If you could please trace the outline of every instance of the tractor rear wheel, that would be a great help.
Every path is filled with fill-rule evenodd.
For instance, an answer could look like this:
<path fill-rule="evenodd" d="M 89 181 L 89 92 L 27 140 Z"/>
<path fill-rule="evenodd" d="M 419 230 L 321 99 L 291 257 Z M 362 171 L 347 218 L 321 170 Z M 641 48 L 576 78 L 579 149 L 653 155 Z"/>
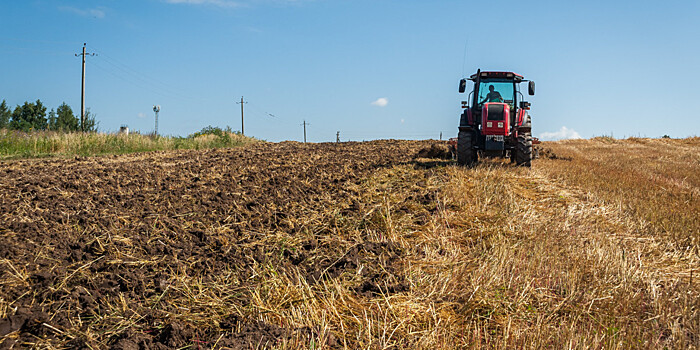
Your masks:
<path fill-rule="evenodd" d="M 515 153 L 515 159 L 516 165 L 520 166 L 531 167 L 532 153 L 532 137 L 530 133 L 523 133 L 518 135 L 516 149 L 512 151 Z"/>
<path fill-rule="evenodd" d="M 475 137 L 473 131 L 460 131 L 458 135 L 457 154 L 457 163 L 460 165 L 471 166 L 475 165 L 478 160 L 478 157 L 476 149 L 474 149 Z"/>

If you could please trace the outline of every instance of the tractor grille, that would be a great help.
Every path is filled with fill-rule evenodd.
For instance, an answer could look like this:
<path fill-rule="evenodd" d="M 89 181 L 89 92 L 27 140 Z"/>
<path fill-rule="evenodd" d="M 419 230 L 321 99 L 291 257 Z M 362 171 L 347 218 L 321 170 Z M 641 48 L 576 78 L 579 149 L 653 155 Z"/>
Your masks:
<path fill-rule="evenodd" d="M 498 105 L 489 105 L 488 108 L 487 112 L 488 118 L 487 120 L 492 121 L 500 121 L 504 120 L 504 106 L 500 104 L 496 104 Z"/>

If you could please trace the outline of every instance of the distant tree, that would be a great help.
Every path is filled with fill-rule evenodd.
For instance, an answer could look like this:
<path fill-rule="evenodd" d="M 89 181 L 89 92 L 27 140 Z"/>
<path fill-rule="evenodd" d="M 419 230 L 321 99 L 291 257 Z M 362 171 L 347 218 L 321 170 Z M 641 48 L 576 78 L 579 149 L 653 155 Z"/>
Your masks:
<path fill-rule="evenodd" d="M 54 109 L 53 110 L 52 108 L 48 114 L 47 122 L 48 121 L 47 129 L 50 130 L 56 130 L 56 113 Z"/>
<path fill-rule="evenodd" d="M 8 126 L 9 122 L 12 112 L 10 108 L 7 105 L 6 101 L 3 99 L 2 103 L 0 103 L 0 128 L 5 128 Z"/>
<path fill-rule="evenodd" d="M 55 125 L 51 128 L 52 130 L 67 131 L 79 131 L 79 121 L 78 117 L 74 115 L 72 109 L 64 102 L 57 108 L 56 115 Z"/>
<path fill-rule="evenodd" d="M 98 130 L 98 124 L 99 124 L 96 120 L 96 115 L 91 112 L 89 107 L 87 108 L 85 112 L 84 120 L 83 131 L 88 132 L 97 132 Z"/>
<path fill-rule="evenodd" d="M 34 103 L 26 102 L 21 106 L 17 106 L 12 113 L 10 123 L 9 125 L 11 129 L 26 131 L 39 130 L 45 130 L 48 125 L 48 121 L 46 117 L 46 108 L 39 99 Z"/>
<path fill-rule="evenodd" d="M 189 135 L 188 137 L 191 138 L 195 138 L 199 136 L 206 135 L 215 135 L 221 137 L 225 136 L 228 133 L 233 133 L 233 132 L 230 126 L 227 126 L 224 130 L 220 127 L 214 127 L 210 125 L 208 126 L 203 128 L 202 130 Z"/>

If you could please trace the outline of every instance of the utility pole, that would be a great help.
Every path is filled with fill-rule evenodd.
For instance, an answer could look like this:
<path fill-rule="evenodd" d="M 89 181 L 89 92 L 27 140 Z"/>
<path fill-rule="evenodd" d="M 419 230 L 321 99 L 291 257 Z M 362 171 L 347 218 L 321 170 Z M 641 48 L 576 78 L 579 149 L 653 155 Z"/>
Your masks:
<path fill-rule="evenodd" d="M 443 135 L 441 130 L 440 135 L 440 142 L 442 139 L 442 135 Z"/>
<path fill-rule="evenodd" d="M 81 54 L 75 54 L 76 57 L 81 55 L 82 59 L 82 74 L 81 97 L 81 104 L 80 125 L 81 131 L 85 131 L 84 127 L 85 117 L 85 71 L 86 55 L 95 56 L 95 53 L 86 53 L 86 43 L 84 43 Z"/>
<path fill-rule="evenodd" d="M 236 102 L 236 103 L 241 105 L 241 134 L 244 135 L 245 135 L 244 130 L 244 104 L 248 103 L 249 102 L 244 102 L 243 95 L 240 102 Z"/>
<path fill-rule="evenodd" d="M 339 137 L 340 131 L 337 131 L 336 136 L 336 143 L 339 143 L 340 141 Z"/>
<path fill-rule="evenodd" d="M 308 142 L 307 141 L 306 132 L 306 127 L 307 125 L 311 125 L 310 123 L 306 123 L 305 120 L 304 121 L 301 125 L 303 125 L 304 131 L 304 143 Z"/>

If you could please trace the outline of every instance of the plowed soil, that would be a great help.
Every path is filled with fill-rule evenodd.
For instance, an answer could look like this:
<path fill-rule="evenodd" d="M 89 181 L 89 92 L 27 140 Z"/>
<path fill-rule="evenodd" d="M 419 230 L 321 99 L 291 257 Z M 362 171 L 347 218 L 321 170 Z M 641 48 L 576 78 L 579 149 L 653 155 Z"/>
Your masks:
<path fill-rule="evenodd" d="M 235 149 L 149 153 L 137 155 L 51 160 L 16 161 L 0 164 L 0 309 L 0 347 L 50 345 L 55 347 L 176 348 L 188 345 L 244 348 L 277 343 L 283 338 L 317 330 L 285 327 L 257 321 L 254 313 L 232 309 L 181 310 L 178 300 L 195 294 L 182 286 L 215 284 L 224 274 L 240 293 L 220 297 L 244 308 L 249 303 L 250 291 L 263 282 L 251 267 L 270 265 L 282 270 L 294 268 L 310 285 L 365 265 L 355 286 L 358 296 L 379 292 L 379 286 L 388 285 L 390 291 L 403 291 L 406 286 L 391 276 L 392 263 L 401 257 L 401 250 L 391 244 L 367 241 L 346 252 L 339 249 L 333 236 L 333 227 L 364 213 L 350 185 L 361 181 L 375 170 L 411 161 L 414 154 L 429 143 L 384 141 L 380 142 L 306 145 L 297 143 L 265 144 Z"/>

